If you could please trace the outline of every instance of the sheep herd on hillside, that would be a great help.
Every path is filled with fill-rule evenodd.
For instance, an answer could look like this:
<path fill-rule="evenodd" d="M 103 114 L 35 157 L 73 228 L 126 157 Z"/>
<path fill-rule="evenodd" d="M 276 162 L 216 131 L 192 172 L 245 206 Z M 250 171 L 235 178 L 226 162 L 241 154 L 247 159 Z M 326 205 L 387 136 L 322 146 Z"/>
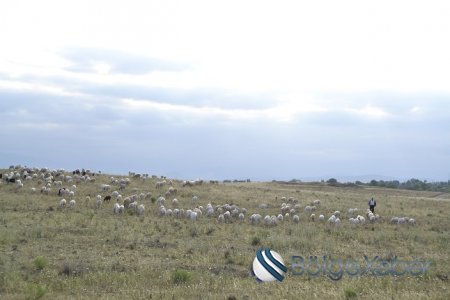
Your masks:
<path fill-rule="evenodd" d="M 97 184 L 98 194 L 93 198 L 89 195 L 85 196 L 84 204 L 99 210 L 109 206 L 113 215 L 121 216 L 125 214 L 136 215 L 143 219 L 145 214 L 151 212 L 161 218 L 170 218 L 187 219 L 194 222 L 204 218 L 214 221 L 219 224 L 233 223 L 237 222 L 241 223 L 246 222 L 252 225 L 273 226 L 285 223 L 298 223 L 302 220 L 309 222 L 318 222 L 334 228 L 339 228 L 345 219 L 353 227 L 382 222 L 384 218 L 368 209 L 360 215 L 358 208 L 347 208 L 345 216 L 338 210 L 332 212 L 322 209 L 321 200 L 308 201 L 304 206 L 295 197 L 275 197 L 275 203 L 282 202 L 280 206 L 272 204 L 262 203 L 252 209 L 243 207 L 230 203 L 215 204 L 196 195 L 189 199 L 182 199 L 177 196 L 179 190 L 173 186 L 177 183 L 182 190 L 192 187 L 201 188 L 205 183 L 201 179 L 180 182 L 162 177 L 151 176 L 156 180 L 154 187 L 160 196 L 153 198 L 151 192 L 139 192 L 133 188 L 130 195 L 125 196 L 132 181 L 137 179 L 148 180 L 149 174 L 142 175 L 130 172 L 130 177 L 121 178 L 109 177 L 108 183 Z M 60 198 L 58 204 L 60 211 L 75 209 L 78 205 L 75 197 L 82 198 L 78 193 L 77 185 L 88 184 L 95 184 L 98 174 L 85 169 L 73 171 L 71 175 L 63 169 L 51 170 L 47 168 L 29 168 L 18 166 L 11 166 L 6 174 L 0 174 L 1 184 L 14 185 L 14 192 L 22 191 L 25 185 L 32 185 L 29 190 L 32 195 L 39 190 L 44 195 L 56 195 Z M 416 219 L 403 216 L 401 217 L 392 217 L 388 223 L 398 225 L 406 224 L 412 226 L 416 225 Z M 42 186 L 39 188 L 35 187 L 36 183 Z M 146 205 L 151 208 L 146 212 Z M 209 184 L 217 184 L 215 181 Z"/>

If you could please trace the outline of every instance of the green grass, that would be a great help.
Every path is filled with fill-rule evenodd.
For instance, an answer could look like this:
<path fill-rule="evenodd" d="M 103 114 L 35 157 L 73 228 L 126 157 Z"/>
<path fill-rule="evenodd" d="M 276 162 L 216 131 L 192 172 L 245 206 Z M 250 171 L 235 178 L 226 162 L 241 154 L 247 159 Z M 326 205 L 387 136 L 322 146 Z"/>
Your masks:
<path fill-rule="evenodd" d="M 328 216 L 337 209 L 341 211 L 343 222 L 339 230 L 317 222 L 311 222 L 302 209 L 300 223 L 285 222 L 273 227 L 236 222 L 220 224 L 204 215 L 195 223 L 185 218 L 160 217 L 155 200 L 169 188 L 155 189 L 156 179 L 147 180 L 131 179 L 130 186 L 120 193 L 125 197 L 134 193 L 151 192 L 153 197 L 137 201 L 147 208 L 143 219 L 131 212 L 118 216 L 112 212 L 113 200 L 97 209 L 95 203 L 96 194 L 107 195 L 100 188 L 100 183 L 110 183 L 109 175 L 96 176 L 96 183 L 77 183 L 76 208 L 60 209 L 55 187 L 50 195 L 29 193 L 30 188 L 43 186 L 37 180 L 25 181 L 23 189 L 16 192 L 13 185 L 0 184 L 0 299 L 139 299 L 143 298 L 208 299 L 323 299 L 327 298 L 348 299 L 449 299 L 450 255 L 450 201 L 441 197 L 435 199 L 436 193 L 366 187 L 332 187 L 322 184 L 237 183 L 227 184 L 207 184 L 191 187 L 182 187 L 180 181 L 175 181 L 174 186 L 178 191 L 179 208 L 193 209 L 192 196 L 197 195 L 200 199 L 198 205 L 233 203 L 248 210 L 247 217 L 254 213 L 276 215 L 280 214 L 281 196 L 298 198 L 303 207 L 316 199 L 321 199 L 321 205 L 315 213 Z M 336 282 L 325 276 L 295 276 L 289 271 L 282 283 L 259 283 L 250 275 L 252 263 L 257 249 L 271 247 L 281 255 L 290 270 L 292 256 L 329 255 L 336 258 L 361 260 L 365 256 L 398 257 L 409 260 L 419 258 L 429 259 L 434 263 L 426 276 L 381 277 L 367 276 L 345 277 Z M 367 199 L 373 196 L 377 199 L 377 211 L 385 220 L 378 224 L 355 227 L 348 225 L 346 211 L 351 207 L 358 207 L 361 215 L 367 207 Z M 417 219 L 416 227 L 390 225 L 388 221 L 393 216 L 407 216 Z M 269 209 L 258 209 L 261 203 L 269 203 Z M 166 208 L 172 208 L 171 197 L 167 197 Z M 91 203 L 84 203 L 87 195 L 91 197 Z"/>

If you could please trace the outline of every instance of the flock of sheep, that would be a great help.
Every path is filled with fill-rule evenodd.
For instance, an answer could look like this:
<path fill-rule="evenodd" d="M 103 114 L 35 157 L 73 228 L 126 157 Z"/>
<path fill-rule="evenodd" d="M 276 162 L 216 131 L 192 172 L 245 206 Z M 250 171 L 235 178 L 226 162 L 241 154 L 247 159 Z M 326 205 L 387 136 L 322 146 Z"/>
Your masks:
<path fill-rule="evenodd" d="M 319 213 L 321 206 L 321 200 L 315 200 L 303 207 L 298 200 L 292 197 L 281 197 L 282 204 L 279 208 L 279 212 L 275 214 L 264 214 L 271 206 L 267 204 L 261 204 L 255 209 L 259 212 L 249 213 L 249 209 L 233 204 L 226 203 L 213 205 L 210 201 L 204 207 L 200 202 L 198 195 L 189 200 L 183 200 L 176 198 L 178 190 L 173 186 L 175 181 L 163 179 L 156 181 L 155 188 L 161 196 L 148 204 L 156 206 L 153 211 L 161 217 L 185 218 L 196 221 L 202 218 L 215 219 L 217 223 L 247 222 L 253 225 L 261 224 L 267 226 L 273 226 L 286 222 L 299 223 L 303 218 L 312 222 L 317 221 L 335 227 L 340 227 L 343 221 L 340 211 L 335 211 L 326 217 L 326 212 Z M 14 184 L 16 192 L 24 188 L 24 182 L 38 182 L 43 185 L 40 189 L 42 194 L 48 195 L 57 191 L 58 196 L 63 197 L 58 203 L 61 210 L 67 207 L 73 210 L 76 206 L 77 184 L 95 183 L 95 173 L 88 171 L 74 171 L 68 176 L 64 169 L 52 170 L 45 168 L 25 168 L 11 166 L 8 174 L 1 174 L 2 183 Z M 145 216 L 146 210 L 144 203 L 153 195 L 149 192 L 134 193 L 125 197 L 118 191 L 125 192 L 131 181 L 128 177 L 118 179 L 110 176 L 110 184 L 99 184 L 99 192 L 95 199 L 95 208 L 99 210 L 107 203 L 112 206 L 112 213 L 116 215 L 122 215 L 126 212 L 137 215 L 141 218 Z M 359 226 L 368 223 L 382 222 L 383 218 L 378 214 L 372 213 L 369 209 L 362 215 L 358 214 L 358 208 L 349 208 L 347 212 L 348 222 L 353 226 Z M 403 224 L 416 225 L 415 219 L 406 217 L 392 217 L 390 224 Z M 198 179 L 193 181 L 181 181 L 181 188 L 203 185 L 203 180 Z M 85 204 L 90 205 L 93 201 L 89 194 L 85 199 Z M 148 175 L 141 177 L 133 173 L 132 178 L 148 179 Z M 30 193 L 36 193 L 37 189 L 31 186 Z M 163 188 L 168 187 L 163 194 Z M 171 198 L 171 201 L 166 201 L 166 198 Z M 99 193 L 106 193 L 104 197 Z M 302 210 L 306 216 L 302 217 Z M 62 186 L 71 185 L 67 188 Z"/>

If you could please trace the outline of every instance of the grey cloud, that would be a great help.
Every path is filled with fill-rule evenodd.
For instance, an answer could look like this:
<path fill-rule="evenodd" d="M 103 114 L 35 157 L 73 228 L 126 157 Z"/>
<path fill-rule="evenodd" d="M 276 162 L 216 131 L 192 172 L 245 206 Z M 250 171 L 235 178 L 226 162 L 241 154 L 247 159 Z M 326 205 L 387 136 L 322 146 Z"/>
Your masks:
<path fill-rule="evenodd" d="M 136 75 L 148 73 L 155 71 L 181 71 L 189 68 L 184 64 L 135 54 L 125 52 L 117 50 L 96 48 L 69 48 L 61 51 L 60 54 L 65 58 L 72 62 L 72 66 L 66 69 L 75 72 L 92 72 L 92 63 L 97 62 L 102 62 L 108 64 L 114 73 L 136 74 Z"/>

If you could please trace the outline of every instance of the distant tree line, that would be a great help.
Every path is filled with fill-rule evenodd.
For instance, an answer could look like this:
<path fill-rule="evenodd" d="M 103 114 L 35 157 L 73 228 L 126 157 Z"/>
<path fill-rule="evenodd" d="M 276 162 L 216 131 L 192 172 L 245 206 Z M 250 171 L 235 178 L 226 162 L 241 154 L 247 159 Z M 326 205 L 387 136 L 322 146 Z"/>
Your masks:
<path fill-rule="evenodd" d="M 424 191 L 433 191 L 437 192 L 450 193 L 450 181 L 433 182 L 429 182 L 426 180 L 421 180 L 413 178 L 403 182 L 396 180 L 387 181 L 383 180 L 376 180 L 374 179 L 369 182 L 365 183 L 360 181 L 340 183 L 336 178 L 331 178 L 327 180 L 322 180 L 319 182 L 310 182 L 307 184 L 326 184 L 330 186 L 348 187 L 367 186 L 379 187 L 397 189 L 402 189 Z M 283 181 L 277 181 L 273 180 L 273 182 L 295 184 L 304 184 L 301 180 L 297 179 L 293 179 L 285 182 Z"/>
<path fill-rule="evenodd" d="M 364 183 L 360 181 L 356 181 L 355 184 L 358 185 L 372 186 L 389 188 L 398 189 L 403 189 L 425 191 L 448 192 L 450 192 L 450 181 L 433 182 L 429 182 L 426 180 L 422 180 L 417 179 L 413 178 L 403 182 L 396 180 L 387 181 L 383 180 L 372 180 L 368 183 Z"/>

